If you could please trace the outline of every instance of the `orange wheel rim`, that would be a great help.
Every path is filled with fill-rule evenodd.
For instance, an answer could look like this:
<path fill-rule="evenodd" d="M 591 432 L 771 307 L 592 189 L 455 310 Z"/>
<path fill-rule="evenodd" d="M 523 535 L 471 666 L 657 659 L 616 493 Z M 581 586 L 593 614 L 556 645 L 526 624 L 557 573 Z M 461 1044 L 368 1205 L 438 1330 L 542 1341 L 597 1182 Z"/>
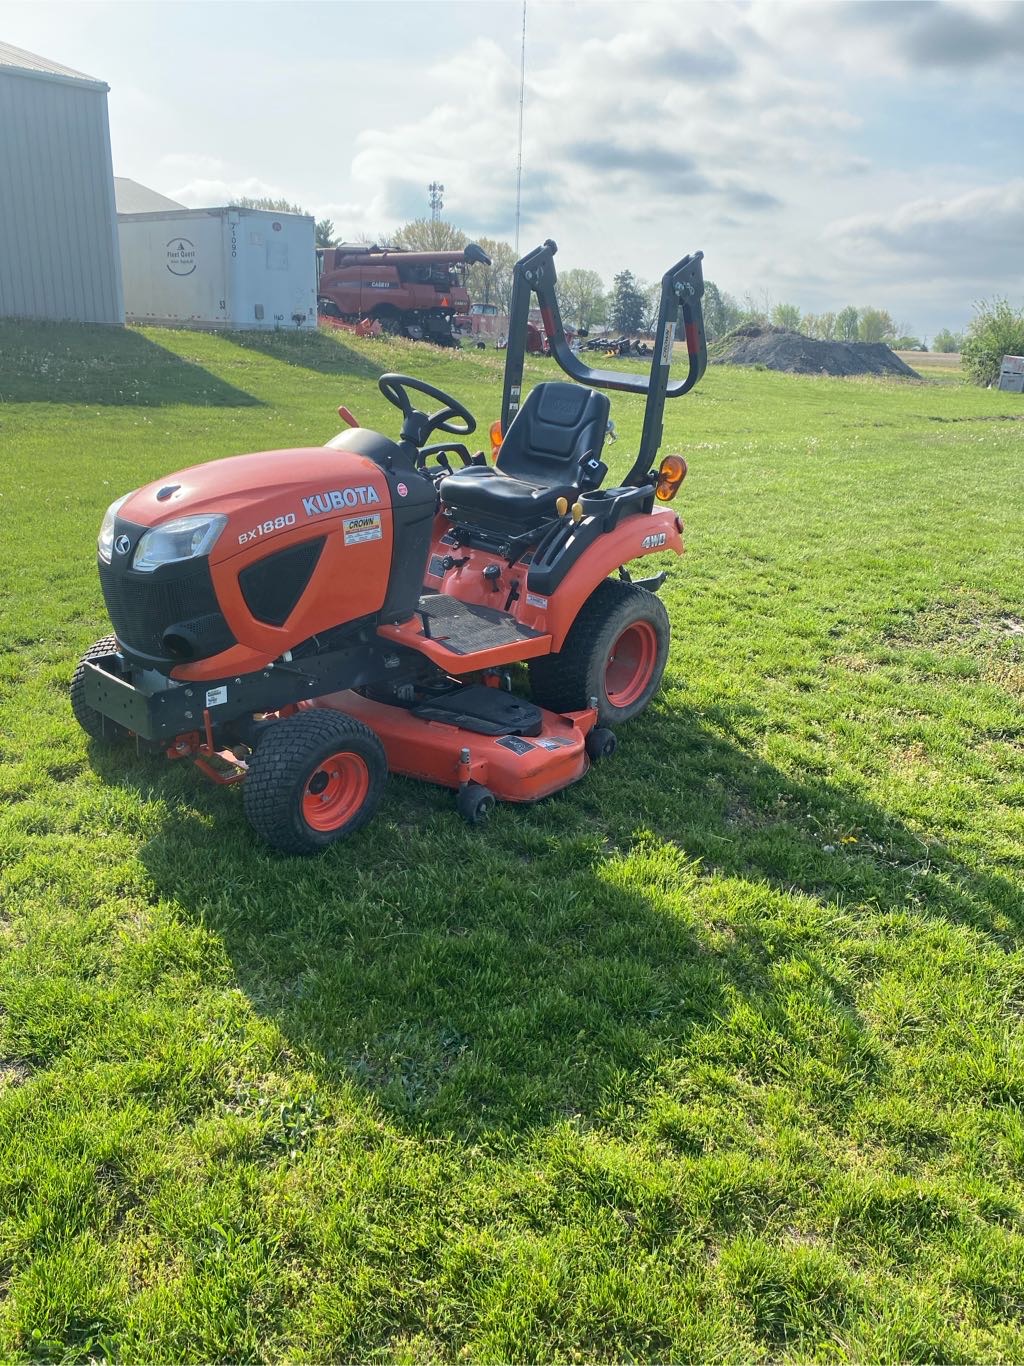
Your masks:
<path fill-rule="evenodd" d="M 354 818 L 364 803 L 370 787 L 370 774 L 366 762 L 358 755 L 348 751 L 340 751 L 322 760 L 307 781 L 302 798 L 302 815 L 308 826 L 319 831 L 329 831 L 341 828 Z"/>
<path fill-rule="evenodd" d="M 657 635 L 653 626 L 647 621 L 638 621 L 626 628 L 616 640 L 608 656 L 605 675 L 605 689 L 608 700 L 612 705 L 622 708 L 631 705 L 641 697 L 649 685 L 655 669 L 658 651 Z"/>

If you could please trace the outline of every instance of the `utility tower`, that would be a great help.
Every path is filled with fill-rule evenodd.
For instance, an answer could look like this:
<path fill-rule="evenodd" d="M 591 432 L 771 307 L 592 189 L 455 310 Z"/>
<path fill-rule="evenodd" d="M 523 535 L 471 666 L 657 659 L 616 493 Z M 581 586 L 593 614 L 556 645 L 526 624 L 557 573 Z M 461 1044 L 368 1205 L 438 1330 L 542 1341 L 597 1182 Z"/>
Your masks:
<path fill-rule="evenodd" d="M 440 221 L 440 216 L 443 205 L 443 201 L 444 185 L 435 181 L 430 183 L 428 187 L 430 198 L 431 218 L 431 222 L 436 223 Z"/>

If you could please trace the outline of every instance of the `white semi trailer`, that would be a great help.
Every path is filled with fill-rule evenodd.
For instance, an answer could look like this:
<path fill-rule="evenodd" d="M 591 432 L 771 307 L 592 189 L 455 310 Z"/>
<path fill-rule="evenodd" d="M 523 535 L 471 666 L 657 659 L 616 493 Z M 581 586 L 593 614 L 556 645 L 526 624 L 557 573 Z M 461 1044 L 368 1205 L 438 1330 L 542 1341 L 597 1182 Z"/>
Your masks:
<path fill-rule="evenodd" d="M 314 220 L 311 216 L 229 207 L 117 215 L 127 321 L 168 326 L 234 330 L 315 329 L 317 325 Z"/>

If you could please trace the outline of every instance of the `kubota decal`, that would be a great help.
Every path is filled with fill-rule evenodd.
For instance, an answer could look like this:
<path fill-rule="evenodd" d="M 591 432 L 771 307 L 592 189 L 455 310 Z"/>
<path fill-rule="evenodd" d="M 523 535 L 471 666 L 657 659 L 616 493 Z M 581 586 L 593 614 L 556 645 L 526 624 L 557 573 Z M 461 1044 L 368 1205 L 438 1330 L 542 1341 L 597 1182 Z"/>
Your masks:
<path fill-rule="evenodd" d="M 312 496 L 303 498 L 303 507 L 307 517 L 314 517 L 330 511 L 359 506 L 377 504 L 382 501 L 374 486 L 353 486 L 340 490 L 325 491 Z"/>

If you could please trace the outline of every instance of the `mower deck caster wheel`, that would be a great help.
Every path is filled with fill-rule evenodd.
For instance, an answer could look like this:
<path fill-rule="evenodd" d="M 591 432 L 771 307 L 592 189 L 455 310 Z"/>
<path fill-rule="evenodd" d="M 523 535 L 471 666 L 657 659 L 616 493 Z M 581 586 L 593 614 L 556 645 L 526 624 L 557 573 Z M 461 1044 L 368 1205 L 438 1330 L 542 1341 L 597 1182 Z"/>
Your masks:
<path fill-rule="evenodd" d="M 585 746 L 588 757 L 594 762 L 609 758 L 614 754 L 617 748 L 617 738 L 613 731 L 604 727 L 595 727 L 587 736 Z"/>
<path fill-rule="evenodd" d="M 457 811 L 469 825 L 481 825 L 487 821 L 495 805 L 496 800 L 494 796 L 485 786 L 471 781 L 459 790 L 457 796 Z"/>

